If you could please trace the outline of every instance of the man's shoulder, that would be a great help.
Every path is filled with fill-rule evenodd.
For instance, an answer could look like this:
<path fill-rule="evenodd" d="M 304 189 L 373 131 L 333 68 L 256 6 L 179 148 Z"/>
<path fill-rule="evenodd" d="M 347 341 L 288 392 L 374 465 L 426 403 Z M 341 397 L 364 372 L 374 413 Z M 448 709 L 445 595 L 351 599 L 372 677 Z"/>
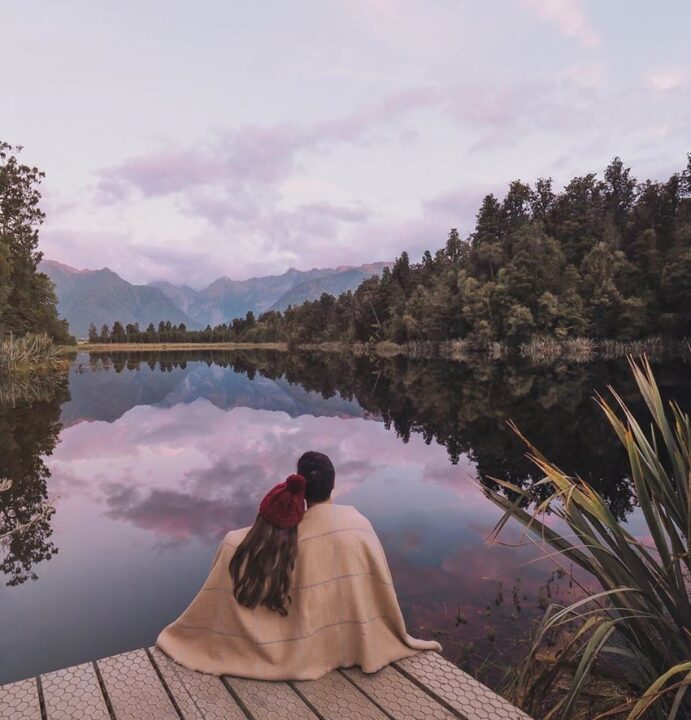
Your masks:
<path fill-rule="evenodd" d="M 315 506 L 308 511 L 300 528 L 300 535 L 306 539 L 310 537 L 328 535 L 334 535 L 334 539 L 360 535 L 374 533 L 372 526 L 368 519 L 353 506 L 336 504 L 325 504 L 321 506 Z"/>
<path fill-rule="evenodd" d="M 327 512 L 332 514 L 332 516 L 350 521 L 356 521 L 369 523 L 366 517 L 356 508 L 350 505 L 335 503 L 326 503 L 313 506 L 313 509 L 320 508 Z"/>
<path fill-rule="evenodd" d="M 369 521 L 355 506 L 334 504 L 333 507 L 338 509 L 344 519 L 366 525 L 372 527 Z"/>

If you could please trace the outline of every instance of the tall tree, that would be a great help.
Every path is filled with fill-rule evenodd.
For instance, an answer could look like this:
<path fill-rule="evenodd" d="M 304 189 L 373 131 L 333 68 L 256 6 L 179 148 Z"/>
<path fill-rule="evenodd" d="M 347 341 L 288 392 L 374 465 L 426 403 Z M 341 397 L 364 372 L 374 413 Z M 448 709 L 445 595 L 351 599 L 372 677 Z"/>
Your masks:
<path fill-rule="evenodd" d="M 0 141 L 0 335 L 11 333 L 22 335 L 31 332 L 46 333 L 59 342 L 71 342 L 66 321 L 59 319 L 56 306 L 57 302 L 51 282 L 45 274 L 38 271 L 38 266 L 43 254 L 38 250 L 39 228 L 45 217 L 39 206 L 41 196 L 38 188 L 44 175 L 38 168 L 22 164 L 18 158 L 21 149 Z"/>

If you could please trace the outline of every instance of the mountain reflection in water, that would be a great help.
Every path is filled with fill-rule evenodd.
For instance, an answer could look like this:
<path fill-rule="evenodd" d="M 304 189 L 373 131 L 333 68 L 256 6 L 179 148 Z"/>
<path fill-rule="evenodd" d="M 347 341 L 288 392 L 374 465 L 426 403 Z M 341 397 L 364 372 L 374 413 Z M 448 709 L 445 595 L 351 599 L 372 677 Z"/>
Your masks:
<path fill-rule="evenodd" d="M 0 407 L 0 477 L 13 482 L 0 496 L 0 534 L 39 519 L 0 547 L 4 583 L 0 590 L 0 683 L 152 643 L 159 629 L 179 614 L 204 579 L 217 542 L 228 529 L 250 524 L 265 490 L 293 470 L 298 454 L 309 447 L 329 453 L 337 468 L 336 501 L 356 506 L 372 520 L 384 543 L 409 629 L 427 637 L 436 632 L 450 658 L 466 657 L 473 642 L 472 664 L 495 648 L 509 657 L 548 597 L 571 592 L 567 576 L 554 582 L 548 562 L 527 563 L 541 553 L 534 547 L 487 546 L 484 541 L 500 514 L 470 479 L 490 475 L 525 485 L 537 477 L 505 422 L 511 417 L 537 446 L 566 470 L 581 474 L 607 497 L 615 513 L 637 525 L 624 458 L 591 398 L 611 383 L 635 406 L 635 390 L 624 362 L 532 367 L 484 361 L 472 364 L 261 352 L 79 355 L 69 370 L 69 386 L 54 377 L 53 390 L 38 397 L 17 395 Z M 657 367 L 662 392 L 689 408 L 691 384 L 686 363 L 674 362 Z M 48 499 L 55 498 L 56 513 L 41 511 Z"/>

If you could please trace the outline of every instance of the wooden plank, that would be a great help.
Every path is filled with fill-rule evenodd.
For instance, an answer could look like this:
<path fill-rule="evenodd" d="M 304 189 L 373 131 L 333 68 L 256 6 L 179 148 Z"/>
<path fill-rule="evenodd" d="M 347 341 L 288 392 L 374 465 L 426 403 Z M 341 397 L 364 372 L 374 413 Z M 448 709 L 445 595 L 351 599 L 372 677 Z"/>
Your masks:
<path fill-rule="evenodd" d="M 176 702 L 186 720 L 246 720 L 246 716 L 236 702 L 219 677 L 190 670 L 176 663 L 156 647 L 150 649 L 152 656 Z"/>
<path fill-rule="evenodd" d="M 392 667 L 388 666 L 375 673 L 371 674 L 362 672 L 358 667 L 340 671 L 388 713 L 397 718 L 413 718 L 417 720 L 454 720 L 458 716 L 440 704 L 418 686 Z"/>
<path fill-rule="evenodd" d="M 159 678 L 149 658 L 144 650 L 137 650 L 99 660 L 97 664 L 101 674 L 117 720 L 140 720 L 144 717 L 148 720 L 179 720 L 179 716 Z"/>
<path fill-rule="evenodd" d="M 296 681 L 291 684 L 301 696 L 307 700 L 325 720 L 386 720 L 387 716 L 382 712 L 358 690 L 342 675 L 338 671 L 334 671 L 317 680 L 311 681 Z"/>
<path fill-rule="evenodd" d="M 0 686 L 0 718 L 6 718 L 14 720 L 41 720 L 41 713 L 37 682 L 36 679 L 28 679 L 6 685 Z"/>
<path fill-rule="evenodd" d="M 224 680 L 233 690 L 244 705 L 256 720 L 316 720 L 316 716 L 289 685 L 284 682 L 274 682 L 224 676 Z"/>
<path fill-rule="evenodd" d="M 110 716 L 93 665 L 86 663 L 47 674 L 41 676 L 42 687 L 47 720 L 109 720 Z"/>
<path fill-rule="evenodd" d="M 394 666 L 411 679 L 418 682 L 436 697 L 440 699 L 469 720 L 532 720 L 529 716 L 445 659 L 435 652 L 427 651 L 396 662 Z"/>

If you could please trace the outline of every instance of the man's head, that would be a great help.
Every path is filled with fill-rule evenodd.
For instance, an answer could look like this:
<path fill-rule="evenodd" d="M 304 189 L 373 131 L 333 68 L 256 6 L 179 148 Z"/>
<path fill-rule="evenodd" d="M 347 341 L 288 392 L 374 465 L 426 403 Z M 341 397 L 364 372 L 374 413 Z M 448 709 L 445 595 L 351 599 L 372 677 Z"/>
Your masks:
<path fill-rule="evenodd" d="M 335 472 L 333 465 L 328 457 L 323 453 L 312 451 L 308 451 L 301 456 L 297 465 L 297 473 L 306 479 L 306 489 L 305 498 L 308 505 L 325 501 L 329 499 L 334 486 Z"/>

